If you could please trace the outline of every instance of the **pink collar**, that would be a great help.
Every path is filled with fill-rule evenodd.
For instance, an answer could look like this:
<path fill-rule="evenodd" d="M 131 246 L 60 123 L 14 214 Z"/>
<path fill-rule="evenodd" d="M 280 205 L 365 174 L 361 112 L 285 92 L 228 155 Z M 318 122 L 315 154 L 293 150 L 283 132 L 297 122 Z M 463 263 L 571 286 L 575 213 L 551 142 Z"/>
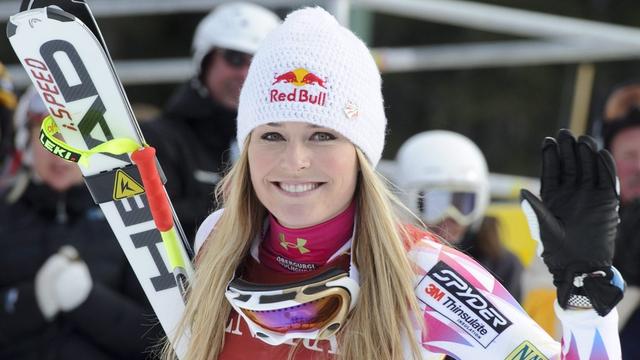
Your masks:
<path fill-rule="evenodd" d="M 268 229 L 259 248 L 258 257 L 259 261 L 274 270 L 285 272 L 300 272 L 314 270 L 326 263 L 352 236 L 356 208 L 354 201 L 343 212 L 326 222 L 305 228 L 297 229 L 292 229 L 282 226 L 270 213 Z"/>

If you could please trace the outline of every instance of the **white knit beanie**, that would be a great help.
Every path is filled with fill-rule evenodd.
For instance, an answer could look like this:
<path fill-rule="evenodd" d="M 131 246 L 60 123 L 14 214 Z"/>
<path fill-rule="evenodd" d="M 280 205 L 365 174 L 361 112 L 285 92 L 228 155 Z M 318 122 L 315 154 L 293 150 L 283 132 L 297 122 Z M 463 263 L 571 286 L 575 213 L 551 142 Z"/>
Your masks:
<path fill-rule="evenodd" d="M 384 145 L 386 121 L 382 99 L 380 74 L 366 45 L 349 30 L 341 26 L 332 15 L 320 7 L 300 9 L 289 14 L 283 23 L 264 40 L 254 57 L 240 95 L 237 128 L 237 141 L 240 146 L 255 127 L 272 122 L 299 121 L 333 129 L 347 138 L 363 151 L 374 167 L 380 159 Z"/>

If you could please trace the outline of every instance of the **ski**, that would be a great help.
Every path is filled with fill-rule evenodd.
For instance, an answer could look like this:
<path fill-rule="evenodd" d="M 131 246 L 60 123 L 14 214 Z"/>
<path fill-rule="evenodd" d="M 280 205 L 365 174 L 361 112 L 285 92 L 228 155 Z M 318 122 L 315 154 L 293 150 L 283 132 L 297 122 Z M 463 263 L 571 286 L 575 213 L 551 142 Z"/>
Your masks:
<path fill-rule="evenodd" d="M 20 12 L 38 8 L 44 8 L 48 6 L 56 6 L 79 19 L 94 35 L 100 43 L 105 52 L 110 58 L 106 44 L 95 19 L 87 3 L 83 0 L 23 0 L 20 7 Z"/>
<path fill-rule="evenodd" d="M 91 194 L 102 210 L 166 333 L 171 339 L 184 308 L 185 285 L 193 272 L 191 262 L 192 254 L 164 188 L 155 157 L 145 143 L 94 18 L 85 2 L 69 0 L 47 1 L 30 0 L 23 3 L 23 11 L 11 17 L 7 25 L 7 35 L 13 48 L 41 97 L 47 106 L 53 122 L 43 129 L 40 139 L 48 150 L 61 157 L 84 164 L 80 168 Z M 92 151 L 124 138 L 139 149 L 136 153 Z M 180 358 L 185 353 L 185 340 L 173 346 Z M 52 137 L 54 130 L 62 135 L 64 143 Z"/>

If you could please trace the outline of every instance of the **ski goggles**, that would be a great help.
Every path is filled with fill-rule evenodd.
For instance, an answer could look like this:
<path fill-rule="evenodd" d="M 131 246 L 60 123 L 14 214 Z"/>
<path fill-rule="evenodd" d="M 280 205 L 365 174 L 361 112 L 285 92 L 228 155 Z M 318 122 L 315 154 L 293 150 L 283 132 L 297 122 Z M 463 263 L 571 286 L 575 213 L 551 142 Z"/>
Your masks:
<path fill-rule="evenodd" d="M 229 283 L 225 295 L 235 311 L 245 319 L 253 335 L 272 345 L 279 345 L 290 339 L 312 339 L 316 340 L 327 339 L 337 333 L 344 324 L 349 313 L 356 303 L 359 291 L 359 286 L 356 280 L 350 278 L 348 273 L 341 269 L 331 268 L 325 272 L 306 280 L 284 285 L 268 285 L 252 283 L 236 277 Z"/>
<path fill-rule="evenodd" d="M 451 218 L 459 224 L 464 226 L 469 225 L 474 221 L 477 205 L 478 197 L 476 192 L 460 191 L 454 191 L 443 189 L 431 189 L 429 190 L 420 190 L 416 192 L 416 196 L 413 200 L 417 211 L 425 223 L 429 225 L 437 224 L 447 218 Z"/>

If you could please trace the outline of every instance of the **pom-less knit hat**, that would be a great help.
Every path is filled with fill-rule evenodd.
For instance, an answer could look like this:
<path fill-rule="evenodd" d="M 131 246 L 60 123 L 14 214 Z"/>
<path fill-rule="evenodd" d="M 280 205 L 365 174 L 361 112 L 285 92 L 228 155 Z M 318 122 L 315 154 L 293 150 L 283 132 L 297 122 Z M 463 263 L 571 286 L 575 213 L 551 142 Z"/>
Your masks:
<path fill-rule="evenodd" d="M 384 144 L 386 121 L 383 104 L 380 75 L 375 63 L 365 44 L 350 31 L 338 24 L 334 17 L 320 7 L 297 10 L 288 15 L 283 23 L 266 37 L 254 57 L 240 95 L 238 114 L 237 139 L 240 146 L 255 127 L 272 122 L 299 121 L 333 129 L 347 138 L 363 151 L 373 166 L 379 162 Z"/>

